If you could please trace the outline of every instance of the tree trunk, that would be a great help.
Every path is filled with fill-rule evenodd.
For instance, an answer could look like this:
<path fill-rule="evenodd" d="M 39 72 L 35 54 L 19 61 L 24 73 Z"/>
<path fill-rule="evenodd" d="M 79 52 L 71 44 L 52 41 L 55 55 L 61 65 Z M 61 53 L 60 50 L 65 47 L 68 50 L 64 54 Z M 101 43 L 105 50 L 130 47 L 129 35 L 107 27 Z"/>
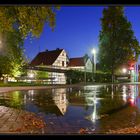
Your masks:
<path fill-rule="evenodd" d="M 112 66 L 112 83 L 114 83 L 114 66 Z"/>

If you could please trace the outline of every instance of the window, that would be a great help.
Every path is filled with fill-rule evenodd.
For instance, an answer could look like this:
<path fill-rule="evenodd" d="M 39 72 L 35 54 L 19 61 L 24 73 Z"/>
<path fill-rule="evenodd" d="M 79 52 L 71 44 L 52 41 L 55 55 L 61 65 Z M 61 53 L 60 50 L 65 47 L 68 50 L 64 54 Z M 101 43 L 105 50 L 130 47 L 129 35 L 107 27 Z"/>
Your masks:
<path fill-rule="evenodd" d="M 65 56 L 65 53 L 62 53 L 62 56 Z"/>
<path fill-rule="evenodd" d="M 62 61 L 62 66 L 64 66 L 64 61 Z"/>
<path fill-rule="evenodd" d="M 64 96 L 63 94 L 61 100 L 64 100 Z"/>
<path fill-rule="evenodd" d="M 68 65 L 69 63 L 67 60 L 66 64 Z"/>

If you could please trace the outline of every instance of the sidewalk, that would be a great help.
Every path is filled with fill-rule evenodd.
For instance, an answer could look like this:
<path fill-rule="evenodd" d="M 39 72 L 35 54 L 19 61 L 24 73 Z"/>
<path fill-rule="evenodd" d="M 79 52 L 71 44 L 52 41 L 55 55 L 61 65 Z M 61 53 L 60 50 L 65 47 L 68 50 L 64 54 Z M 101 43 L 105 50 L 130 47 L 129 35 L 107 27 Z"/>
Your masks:
<path fill-rule="evenodd" d="M 111 83 L 97 83 L 85 84 L 81 83 L 83 84 L 79 83 L 81 84 L 77 84 L 65 85 L 53 85 L 39 86 L 24 86 L 10 87 L 0 87 L 0 93 L 5 92 L 13 91 L 18 90 L 26 90 L 41 89 L 45 89 L 60 88 L 67 88 L 80 87 L 85 86 L 100 85 L 111 85 L 113 84 Z M 128 85 L 133 84 L 131 85 L 136 85 L 140 84 L 140 82 L 130 82 L 128 83 L 114 83 L 113 85 Z"/>
<path fill-rule="evenodd" d="M 0 134 L 40 134 L 44 133 L 44 130 L 46 125 L 44 121 L 33 113 L 17 109 L 7 107 L 3 106 L 0 106 Z"/>

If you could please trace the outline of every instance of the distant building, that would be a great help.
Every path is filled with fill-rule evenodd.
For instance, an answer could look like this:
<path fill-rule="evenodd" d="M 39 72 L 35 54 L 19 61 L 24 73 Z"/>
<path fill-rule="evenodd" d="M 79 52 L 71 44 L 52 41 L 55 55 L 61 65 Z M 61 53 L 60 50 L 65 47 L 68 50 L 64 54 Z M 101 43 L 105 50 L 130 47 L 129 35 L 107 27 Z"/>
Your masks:
<path fill-rule="evenodd" d="M 37 53 L 39 54 L 31 61 L 30 66 L 46 67 L 53 68 L 63 69 L 67 69 L 67 64 L 69 61 L 68 57 L 65 50 L 63 49 L 56 48 L 58 49 L 50 51 L 47 50 L 44 52 Z M 53 82 L 52 84 L 66 84 L 66 78 L 64 73 L 50 72 L 48 72 L 49 78 L 53 78 L 55 80 L 50 80 L 50 83 Z"/>
<path fill-rule="evenodd" d="M 70 69 L 77 70 L 81 71 L 92 72 L 92 66 L 93 66 L 91 61 L 90 58 L 79 57 L 77 58 L 71 58 L 69 59 L 68 68 Z"/>
<path fill-rule="evenodd" d="M 36 57 L 33 59 L 29 65 L 31 67 L 48 68 L 66 70 L 71 70 L 69 69 L 77 70 L 81 71 L 92 72 L 92 63 L 89 57 L 86 55 L 83 57 L 75 58 L 71 58 L 69 59 L 67 54 L 65 50 L 57 48 L 58 49 L 49 51 L 47 50 L 43 52 L 38 53 Z M 57 72 L 48 72 L 48 83 L 51 84 L 66 84 L 66 77 L 64 72 L 59 73 L 61 72 L 55 71 Z M 29 73 L 31 73 L 30 70 Z"/>

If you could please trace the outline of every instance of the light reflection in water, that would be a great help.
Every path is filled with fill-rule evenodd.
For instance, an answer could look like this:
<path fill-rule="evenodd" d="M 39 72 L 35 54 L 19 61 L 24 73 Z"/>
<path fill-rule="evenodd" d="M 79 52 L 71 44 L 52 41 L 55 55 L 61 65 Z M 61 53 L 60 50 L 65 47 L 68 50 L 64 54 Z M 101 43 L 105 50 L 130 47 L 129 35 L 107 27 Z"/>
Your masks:
<path fill-rule="evenodd" d="M 122 88 L 123 92 L 122 93 L 123 100 L 126 104 L 127 100 L 126 89 L 126 88 L 125 84 L 124 86 L 123 84 L 123 90 Z"/>
<path fill-rule="evenodd" d="M 85 94 L 86 101 L 88 106 L 93 106 L 93 110 L 91 114 L 85 118 L 88 118 L 86 119 L 93 121 L 91 122 L 95 123 L 98 117 L 97 114 L 97 104 L 99 99 L 97 100 L 96 94 L 97 94 L 100 88 L 101 87 L 96 86 L 98 87 L 94 86 L 90 92 L 86 93 Z M 87 90 L 88 89 L 89 91 L 89 87 L 87 87 L 83 88 Z"/>
<path fill-rule="evenodd" d="M 113 100 L 114 94 L 114 85 L 112 83 L 111 88 L 111 96 Z"/>
<path fill-rule="evenodd" d="M 68 103 L 68 101 L 66 97 L 66 89 L 53 89 L 53 99 L 56 105 L 59 109 L 63 115 L 64 115 L 67 109 Z"/>
<path fill-rule="evenodd" d="M 138 85 L 128 85 L 130 86 L 123 85 L 122 90 L 123 90 L 122 95 L 123 101 L 126 102 L 130 103 L 131 106 L 136 106 L 136 105 L 138 98 L 138 94 L 139 90 Z"/>
<path fill-rule="evenodd" d="M 94 108 L 93 112 L 91 116 L 92 116 L 91 119 L 92 122 L 96 122 L 97 116 L 96 106 L 97 102 L 96 98 L 96 94 L 94 94 L 93 102 L 94 104 Z"/>
<path fill-rule="evenodd" d="M 49 91 L 47 90 L 29 90 L 26 92 L 14 92 L 10 94 L 8 94 L 4 93 L 0 95 L 1 101 L 1 105 L 6 104 L 9 106 L 13 107 L 18 106 L 16 105 L 21 106 L 23 101 L 24 106 L 29 105 L 24 108 L 30 111 L 34 111 L 37 107 L 36 111 L 39 107 L 42 108 L 38 111 L 41 111 L 47 115 L 45 116 L 52 114 L 57 114 L 56 110 L 57 111 L 60 110 L 61 114 L 60 116 L 67 119 L 63 119 L 61 120 L 66 120 L 65 124 L 68 121 L 70 121 L 69 125 L 83 125 L 87 125 L 83 123 L 89 123 L 90 121 L 91 126 L 94 126 L 94 128 L 98 129 L 98 124 L 104 129 L 108 124 L 109 122 L 111 127 L 115 127 L 112 124 L 115 122 L 119 122 L 118 118 L 121 116 L 121 120 L 125 120 L 125 125 L 128 118 L 128 120 L 127 124 L 129 124 L 129 117 L 133 111 L 135 109 L 139 109 L 140 112 L 140 101 L 138 93 L 139 93 L 139 85 L 124 85 L 120 84 L 122 85 L 96 86 L 88 86 L 81 88 L 76 89 L 72 88 L 66 88 L 68 89 L 63 88 L 59 89 L 53 89 Z M 123 109 L 122 105 L 129 103 L 127 107 Z M 108 115 L 106 119 L 103 119 L 104 114 Z M 123 125 L 123 123 L 119 124 L 116 123 L 116 125 Z M 122 112 L 122 115 L 118 114 Z M 68 101 L 69 99 L 69 103 L 68 105 Z M 113 109 L 113 113 L 111 112 Z M 79 120 L 79 124 L 77 123 Z M 6 101 L 8 102 L 3 102 Z M 136 107 L 131 107 L 134 106 Z M 87 119 L 84 118 L 86 117 Z"/>
<path fill-rule="evenodd" d="M 29 98 L 29 100 L 33 101 L 34 99 L 34 90 L 29 90 L 28 92 Z"/>
<path fill-rule="evenodd" d="M 26 104 L 26 100 L 27 100 L 26 94 L 24 94 L 24 104 Z"/>

